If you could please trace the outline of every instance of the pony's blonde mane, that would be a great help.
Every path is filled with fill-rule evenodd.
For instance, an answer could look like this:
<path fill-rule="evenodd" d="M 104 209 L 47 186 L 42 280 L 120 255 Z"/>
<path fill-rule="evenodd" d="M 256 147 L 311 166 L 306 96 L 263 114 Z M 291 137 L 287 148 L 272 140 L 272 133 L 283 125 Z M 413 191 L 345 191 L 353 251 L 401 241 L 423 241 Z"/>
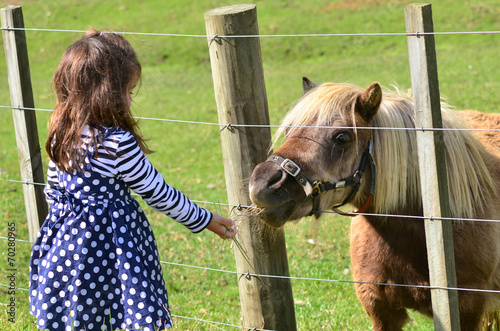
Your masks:
<path fill-rule="evenodd" d="M 377 169 L 377 183 L 373 205 L 376 213 L 390 213 L 400 210 L 404 206 L 416 209 L 422 208 L 416 137 L 416 130 L 386 129 L 374 129 L 372 134 L 373 144 L 373 156 Z M 465 218 L 474 218 L 483 210 L 490 194 L 496 194 L 496 187 L 484 160 L 487 154 L 485 147 L 476 139 L 470 131 L 456 130 L 444 130 L 444 136 L 447 164 L 449 194 L 452 217 Z M 295 127 L 313 125 L 330 126 L 334 119 L 342 118 L 355 125 L 354 101 L 364 91 L 356 86 L 345 84 L 324 83 L 300 98 L 285 117 L 280 128 L 275 135 L 275 144 L 283 134 L 290 134 Z M 386 128 L 415 128 L 413 101 L 409 94 L 384 91 L 382 103 L 372 122 L 373 127 Z M 466 123 L 450 107 L 443 103 L 441 107 L 444 129 L 467 128 Z"/>

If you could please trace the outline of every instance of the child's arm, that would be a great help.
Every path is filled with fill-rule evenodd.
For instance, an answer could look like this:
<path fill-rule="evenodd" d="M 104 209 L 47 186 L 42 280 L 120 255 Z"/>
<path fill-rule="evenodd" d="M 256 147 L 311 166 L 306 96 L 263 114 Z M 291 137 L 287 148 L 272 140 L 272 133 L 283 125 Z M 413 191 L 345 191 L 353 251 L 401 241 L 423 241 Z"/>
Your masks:
<path fill-rule="evenodd" d="M 225 235 L 224 225 L 229 226 L 231 221 L 225 219 L 218 215 L 216 216 L 206 209 L 200 207 L 194 203 L 181 192 L 166 183 L 162 176 L 149 161 L 141 150 L 136 141 L 129 133 L 124 133 L 119 142 L 116 151 L 117 158 L 116 167 L 121 178 L 129 185 L 132 190 L 138 194 L 152 207 L 184 225 L 194 233 L 198 233 L 209 226 L 211 230 L 221 236 L 231 237 L 231 230 Z M 219 222 L 220 220 L 222 224 L 210 224 Z"/>

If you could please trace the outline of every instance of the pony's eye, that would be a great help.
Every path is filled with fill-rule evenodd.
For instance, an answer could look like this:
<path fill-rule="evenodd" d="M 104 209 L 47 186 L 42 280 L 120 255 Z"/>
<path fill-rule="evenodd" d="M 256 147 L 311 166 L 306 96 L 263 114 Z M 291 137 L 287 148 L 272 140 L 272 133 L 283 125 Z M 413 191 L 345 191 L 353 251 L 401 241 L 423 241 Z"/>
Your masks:
<path fill-rule="evenodd" d="M 342 132 L 334 136 L 334 140 L 338 143 L 341 144 L 345 144 L 350 142 L 351 140 L 351 135 L 347 132 Z"/>

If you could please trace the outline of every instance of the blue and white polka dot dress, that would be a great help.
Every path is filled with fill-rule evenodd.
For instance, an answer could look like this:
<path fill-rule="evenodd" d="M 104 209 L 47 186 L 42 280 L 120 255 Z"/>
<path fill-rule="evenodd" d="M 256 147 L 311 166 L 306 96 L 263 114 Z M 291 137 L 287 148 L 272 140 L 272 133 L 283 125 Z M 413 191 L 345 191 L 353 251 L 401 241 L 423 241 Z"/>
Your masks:
<path fill-rule="evenodd" d="M 194 232 L 202 231 L 210 221 L 211 213 L 195 205 L 181 193 L 165 183 L 144 156 L 131 136 L 122 131 L 108 130 L 106 136 L 107 148 L 102 155 L 115 155 L 102 162 L 87 159 L 85 171 L 70 174 L 59 171 L 51 162 L 49 168 L 46 192 L 50 204 L 48 216 L 40 231 L 33 248 L 30 266 L 30 311 L 37 319 L 37 327 L 46 330 L 120 330 L 125 329 L 162 330 L 172 325 L 165 286 L 154 235 L 147 219 L 139 204 L 131 195 L 129 187 L 136 188 L 150 205 L 183 223 Z M 134 163 L 133 170 L 127 165 L 130 161 Z M 158 182 L 165 187 L 164 191 L 158 188 Z M 127 150 L 126 156 L 121 152 L 123 148 Z"/>

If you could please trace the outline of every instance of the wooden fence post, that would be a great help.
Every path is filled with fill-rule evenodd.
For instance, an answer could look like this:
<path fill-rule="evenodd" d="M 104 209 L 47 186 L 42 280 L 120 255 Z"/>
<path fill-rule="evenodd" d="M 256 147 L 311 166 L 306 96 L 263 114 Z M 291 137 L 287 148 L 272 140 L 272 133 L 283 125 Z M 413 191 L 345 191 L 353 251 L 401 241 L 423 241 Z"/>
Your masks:
<path fill-rule="evenodd" d="M 454 254 L 452 225 L 451 221 L 438 219 L 442 217 L 450 217 L 446 163 L 442 130 L 418 130 L 417 135 L 420 174 L 425 222 L 426 241 L 430 274 L 430 285 L 438 287 L 457 287 Z M 412 85 L 415 101 L 416 127 L 429 128 L 442 128 L 439 88 L 434 38 L 433 34 L 413 35 L 407 37 Z M 435 330 L 446 330 L 453 331 L 460 330 L 458 295 L 456 290 L 432 289 L 431 294 Z M 433 33 L 433 27 L 431 4 L 413 4 L 405 7 L 406 30 L 408 34 L 427 33 Z"/>
<path fill-rule="evenodd" d="M 226 37 L 233 35 L 258 35 L 256 5 L 236 5 L 212 10 L 205 14 L 206 29 L 209 36 L 208 40 L 215 94 L 219 117 L 219 123 L 237 125 L 269 125 L 269 119 L 259 37 Z M 280 330 L 296 330 L 294 306 L 290 279 L 263 277 L 259 278 L 240 276 L 238 280 L 243 321 L 244 327 Z M 226 181 L 229 203 L 233 205 L 250 205 L 248 182 L 254 167 L 266 159 L 271 142 L 270 127 L 259 127 L 229 126 L 221 131 L 221 137 Z M 250 266 L 239 250 L 235 249 L 237 271 L 243 274 L 258 274 L 282 276 L 289 276 L 285 241 L 283 228 L 273 229 L 266 226 L 255 216 L 248 216 L 242 213 L 238 237 L 249 258 Z"/>
<path fill-rule="evenodd" d="M 27 108 L 34 108 L 34 103 L 31 83 L 28 54 L 25 34 L 24 30 L 9 30 L 13 28 L 24 28 L 23 14 L 21 6 L 9 6 L 0 10 L 2 30 L 11 100 L 20 168 L 22 181 L 32 183 L 44 183 L 44 175 L 35 111 Z M 23 189 L 28 225 L 30 242 L 34 242 L 38 231 L 48 213 L 48 209 L 43 190 L 43 185 L 24 184 Z"/>

